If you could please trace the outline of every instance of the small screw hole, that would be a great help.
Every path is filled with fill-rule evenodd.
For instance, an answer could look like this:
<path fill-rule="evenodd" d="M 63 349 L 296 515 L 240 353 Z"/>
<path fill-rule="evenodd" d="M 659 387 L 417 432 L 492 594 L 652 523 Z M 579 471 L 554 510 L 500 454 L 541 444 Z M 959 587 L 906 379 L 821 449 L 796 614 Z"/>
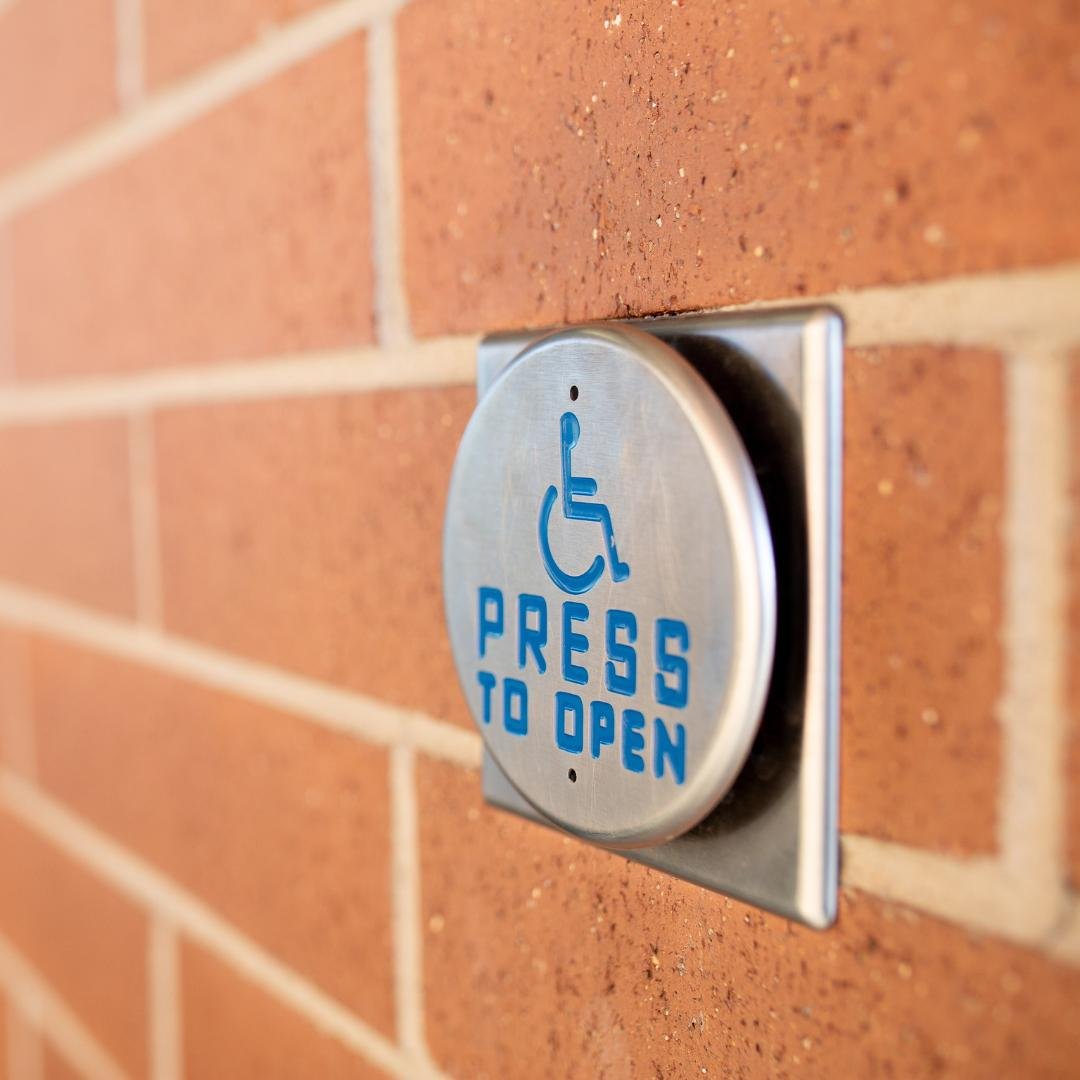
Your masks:
<path fill-rule="evenodd" d="M 575 385 L 571 385 L 569 394 L 571 401 L 577 401 L 579 394 L 579 388 Z"/>
<path fill-rule="evenodd" d="M 575 769 L 571 768 L 568 772 L 568 777 L 571 783 L 576 783 L 577 778 L 577 774 Z"/>

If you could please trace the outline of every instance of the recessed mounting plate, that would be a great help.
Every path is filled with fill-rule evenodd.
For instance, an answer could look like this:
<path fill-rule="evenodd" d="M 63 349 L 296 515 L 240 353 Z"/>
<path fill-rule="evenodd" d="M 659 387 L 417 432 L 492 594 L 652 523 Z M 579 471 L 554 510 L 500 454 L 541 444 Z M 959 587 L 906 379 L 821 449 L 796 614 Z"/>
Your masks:
<path fill-rule="evenodd" d="M 842 428 L 842 322 L 835 310 L 813 307 L 728 315 L 699 315 L 625 321 L 667 343 L 690 362 L 716 392 L 744 442 L 762 491 L 775 552 L 777 617 L 775 658 L 762 721 L 746 763 L 728 794 L 699 825 L 668 843 L 624 852 L 626 857 L 819 928 L 835 919 L 838 872 L 838 776 L 840 533 Z M 481 398 L 516 355 L 544 334 L 529 332 L 489 336 L 478 347 L 478 392 Z M 483 790 L 488 802 L 533 821 L 555 827 L 521 795 L 486 749 L 483 764 Z"/>

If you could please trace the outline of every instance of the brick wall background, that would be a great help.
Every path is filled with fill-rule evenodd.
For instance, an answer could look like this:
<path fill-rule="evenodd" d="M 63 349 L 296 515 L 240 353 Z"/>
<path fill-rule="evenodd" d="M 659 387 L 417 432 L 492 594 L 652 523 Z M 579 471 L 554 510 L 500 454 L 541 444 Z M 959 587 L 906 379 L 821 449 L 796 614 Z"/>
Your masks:
<path fill-rule="evenodd" d="M 1080 10 L 1072 0 L 673 2 L 298 0 L 0 0 L 0 1073 L 10 1079 L 269 1076 L 975 1076 L 1080 1074 L 1080 212 Z M 479 745 L 458 691 L 442 627 L 438 548 L 448 469 L 471 408 L 475 340 L 489 329 L 807 297 L 830 299 L 847 317 L 841 919 L 816 934 L 484 808 L 478 790 Z"/>

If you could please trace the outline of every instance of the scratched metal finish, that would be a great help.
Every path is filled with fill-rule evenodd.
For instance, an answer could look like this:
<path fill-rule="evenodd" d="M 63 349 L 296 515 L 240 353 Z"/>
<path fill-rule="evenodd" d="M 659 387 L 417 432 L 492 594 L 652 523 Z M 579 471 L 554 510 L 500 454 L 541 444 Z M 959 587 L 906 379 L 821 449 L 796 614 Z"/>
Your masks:
<path fill-rule="evenodd" d="M 462 685 L 487 748 L 516 789 L 547 819 L 597 844 L 624 849 L 654 844 L 681 834 L 705 817 L 735 782 L 758 728 L 772 667 L 776 617 L 776 583 L 768 521 L 750 458 L 720 401 L 697 372 L 672 347 L 633 327 L 607 325 L 558 332 L 531 345 L 501 374 L 485 394 L 462 440 L 451 483 L 444 536 L 444 591 L 451 641 Z M 570 753 L 556 745 L 554 698 L 559 690 L 611 703 L 618 718 L 624 708 L 639 709 L 646 722 L 643 772 L 627 769 L 618 737 L 594 757 L 586 736 L 581 752 Z M 666 707 L 655 698 L 657 619 L 679 620 L 689 628 L 689 694 L 684 708 Z M 637 687 L 633 697 L 612 695 L 605 686 L 605 614 L 610 608 L 633 613 L 636 620 Z M 502 693 L 495 689 L 486 716 L 480 670 L 521 680 L 528 689 L 528 730 L 510 731 L 501 719 Z M 548 624 L 545 671 L 519 646 L 517 597 L 524 593 L 545 598 Z M 685 728 L 685 776 L 653 775 L 651 725 L 656 716 Z M 563 603 L 586 604 L 589 617 L 572 628 L 588 637 L 589 649 L 571 658 L 588 672 L 585 683 L 567 681 L 562 667 Z M 479 657 L 479 589 L 497 587 L 505 601 L 503 633 L 487 637 L 485 657 Z M 575 510 L 564 502 L 563 455 L 572 436 L 572 474 L 592 489 Z M 601 575 L 580 594 L 571 588 L 602 562 Z"/>

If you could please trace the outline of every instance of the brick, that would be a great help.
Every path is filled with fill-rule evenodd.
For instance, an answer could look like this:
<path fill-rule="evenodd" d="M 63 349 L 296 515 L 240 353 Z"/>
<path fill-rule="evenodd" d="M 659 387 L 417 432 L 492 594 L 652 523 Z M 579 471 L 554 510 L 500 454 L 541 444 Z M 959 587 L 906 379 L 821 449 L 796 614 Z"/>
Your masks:
<path fill-rule="evenodd" d="M 8 627 L 0 625 L 0 765 L 33 776 L 33 737 L 28 692 L 26 661 L 26 642 L 22 634 Z"/>
<path fill-rule="evenodd" d="M 42 1080 L 86 1080 L 83 1073 L 77 1070 L 58 1050 L 51 1042 L 44 1040 L 42 1048 Z"/>
<path fill-rule="evenodd" d="M 365 151 L 365 51 L 363 35 L 355 35 L 259 86 L 128 160 L 28 211 L 12 224 L 15 365 L 24 378 L 96 371 L 120 371 L 238 359 L 369 342 L 372 333 L 368 185 Z"/>
<path fill-rule="evenodd" d="M 1080 350 L 1072 356 L 1069 392 L 1069 460 L 1071 464 L 1071 497 L 1068 509 L 1068 544 L 1069 576 L 1067 626 L 1065 652 L 1069 725 L 1066 765 L 1067 771 L 1067 787 L 1068 857 L 1071 882 L 1074 888 L 1080 887 Z"/>
<path fill-rule="evenodd" d="M 0 145 L 0 171 L 8 171 L 108 117 L 116 108 L 114 0 L 87 0 L 74 6 L 66 0 L 14 0 L 0 11 Z"/>
<path fill-rule="evenodd" d="M 0 387 L 4 387 L 14 380 L 13 331 L 12 308 L 13 306 L 9 234 L 5 227 L 0 226 Z"/>
<path fill-rule="evenodd" d="M 428 761 L 420 769 L 425 977 L 428 1039 L 438 1064 L 455 1076 L 507 1078 L 535 1075 L 538 1061 L 555 1076 L 799 1076 L 1063 1075 L 1075 1073 L 1074 1004 L 1080 991 L 1080 973 L 1041 956 L 853 892 L 843 895 L 839 925 L 826 932 L 809 930 L 481 806 L 477 776 L 453 766 Z"/>
<path fill-rule="evenodd" d="M 769 5 L 721 5 L 650 0 L 627 11 L 602 3 L 506 4 L 496 0 L 422 0 L 405 8 L 398 20 L 407 279 L 411 313 L 419 333 L 504 328 L 676 310 L 1041 263 L 1074 257 L 1080 249 L 1080 217 L 1073 212 L 1073 193 L 1080 184 L 1080 139 L 1073 115 L 1080 14 L 1068 0 L 1033 6 L 999 0 L 961 7 L 922 0 L 899 4 L 788 0 Z"/>
<path fill-rule="evenodd" d="M 446 492 L 455 448 L 475 400 L 474 390 L 463 387 L 234 404 L 173 410 L 159 415 L 156 426 L 165 621 L 170 629 L 225 649 L 470 725 L 445 635 L 441 590 L 441 531 Z"/>
<path fill-rule="evenodd" d="M 30 647 L 40 783 L 80 813 L 200 897 L 251 938 L 388 1034 L 393 1028 L 387 752 L 288 715 L 129 664 L 37 638 Z"/>
<path fill-rule="evenodd" d="M 956 853 L 994 850 L 1001 743 L 995 709 L 1002 690 L 1002 526 L 1004 471 L 1004 408 L 1001 360 L 995 353 L 916 347 L 853 351 L 846 364 L 842 665 L 842 754 L 841 823 L 844 830 Z"/>
<path fill-rule="evenodd" d="M 37 1024 L 29 1018 L 16 1002 L 14 996 L 5 997 L 0 993 L 0 1080 L 22 1080 L 26 1077 L 36 1075 L 41 1056 L 43 1041 Z"/>
<path fill-rule="evenodd" d="M 186 1075 L 197 1077 L 215 1076 L 272 1080 L 300 1077 L 372 1078 L 386 1075 L 329 1036 L 197 946 L 184 942 L 181 957 L 183 1036 L 183 1057 Z"/>
<path fill-rule="evenodd" d="M 106 419 L 41 426 L 19 426 L 0 429 L 0 506 L 5 507 L 0 523 L 0 575 L 24 585 L 55 593 L 84 604 L 125 615 L 133 612 L 132 539 L 127 425 L 122 421 Z"/>
<path fill-rule="evenodd" d="M 282 23 L 315 7 L 326 0 L 223 0 L 146 0 L 143 13 L 146 84 L 156 87 L 194 71 L 278 28 Z"/>
<path fill-rule="evenodd" d="M 146 996 L 147 919 L 132 903 L 4 813 L 0 818 L 0 930 L 35 966 L 104 1047 L 131 1074 L 141 1076 L 148 1072 Z"/>
<path fill-rule="evenodd" d="M 37 1076 L 43 1063 L 44 1042 L 38 1024 L 27 1015 L 11 995 L 5 1000 L 0 994 L 0 1080 L 23 1080 Z"/>

